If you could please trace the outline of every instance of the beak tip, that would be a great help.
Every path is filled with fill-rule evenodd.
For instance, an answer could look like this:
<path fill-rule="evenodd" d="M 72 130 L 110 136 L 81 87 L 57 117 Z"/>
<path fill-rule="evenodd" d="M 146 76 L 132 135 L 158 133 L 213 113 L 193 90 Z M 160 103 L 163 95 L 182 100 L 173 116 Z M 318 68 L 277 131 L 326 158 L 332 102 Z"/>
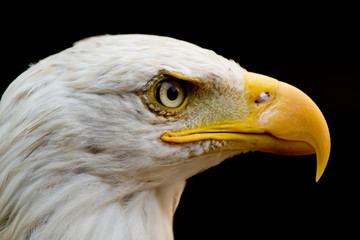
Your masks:
<path fill-rule="evenodd" d="M 316 175 L 316 183 L 318 183 L 323 174 L 324 171 L 320 172 L 317 172 Z"/>
<path fill-rule="evenodd" d="M 316 177 L 316 183 L 318 183 L 320 179 L 322 174 L 318 174 L 317 172 Z"/>
<path fill-rule="evenodd" d="M 323 174 L 325 170 L 329 159 L 330 151 L 330 145 L 327 150 L 326 148 L 325 156 L 323 155 L 321 155 L 317 156 L 317 163 L 316 178 L 316 182 L 320 182 L 319 181 Z"/>

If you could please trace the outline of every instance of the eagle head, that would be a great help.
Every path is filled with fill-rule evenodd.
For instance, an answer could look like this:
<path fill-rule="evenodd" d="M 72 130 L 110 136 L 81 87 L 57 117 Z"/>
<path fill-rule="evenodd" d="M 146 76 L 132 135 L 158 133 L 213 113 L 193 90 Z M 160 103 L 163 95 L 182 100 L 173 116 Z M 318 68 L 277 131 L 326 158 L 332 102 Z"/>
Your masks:
<path fill-rule="evenodd" d="M 218 164 L 229 157 L 250 151 L 260 151 L 289 155 L 317 154 L 316 181 L 320 179 L 328 161 L 330 149 L 330 139 L 328 127 L 322 113 L 311 99 L 295 87 L 266 76 L 248 72 L 235 62 L 224 58 L 211 51 L 186 42 L 166 37 L 143 35 L 108 35 L 86 39 L 77 43 L 72 47 L 34 64 L 11 84 L 2 97 L 0 110 L 0 239 L 172 239 L 172 219 L 187 178 Z"/>

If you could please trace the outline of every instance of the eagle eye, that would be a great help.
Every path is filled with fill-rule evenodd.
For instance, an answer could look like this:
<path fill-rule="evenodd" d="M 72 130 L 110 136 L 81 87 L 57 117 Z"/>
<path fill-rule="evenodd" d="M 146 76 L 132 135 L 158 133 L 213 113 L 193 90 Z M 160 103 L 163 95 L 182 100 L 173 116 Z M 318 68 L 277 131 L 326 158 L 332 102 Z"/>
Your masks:
<path fill-rule="evenodd" d="M 155 97 L 156 101 L 165 107 L 168 108 L 174 109 L 179 107 L 183 104 L 185 99 L 186 99 L 187 95 L 186 87 L 179 81 L 171 79 L 164 79 L 157 84 L 155 90 Z"/>

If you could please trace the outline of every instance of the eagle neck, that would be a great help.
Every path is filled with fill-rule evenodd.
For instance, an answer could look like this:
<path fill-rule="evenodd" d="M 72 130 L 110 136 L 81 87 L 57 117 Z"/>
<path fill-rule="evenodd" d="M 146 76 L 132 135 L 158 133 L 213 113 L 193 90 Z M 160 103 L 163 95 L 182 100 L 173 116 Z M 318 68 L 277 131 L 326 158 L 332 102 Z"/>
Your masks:
<path fill-rule="evenodd" d="M 9 236 L 9 239 L 67 239 L 90 240 L 94 239 L 141 240 L 173 240 L 173 216 L 184 188 L 185 181 L 162 185 L 156 187 L 129 192 L 130 186 L 120 187 L 111 186 L 105 183 L 101 183 L 97 177 L 83 175 L 69 181 L 52 187 L 43 194 L 38 192 L 34 195 L 22 198 L 26 202 L 16 210 L 22 213 L 20 218 L 13 219 L 6 224 L 6 228 L 0 231 L 0 236 Z"/>
<path fill-rule="evenodd" d="M 83 213 L 83 217 L 72 223 L 66 234 L 70 235 L 72 239 L 95 239 L 140 240 L 170 240 L 174 239 L 173 232 L 173 216 L 176 209 L 185 186 L 185 181 L 182 181 L 174 183 L 162 185 L 155 188 L 130 193 L 116 200 L 116 193 L 111 197 L 109 193 L 109 198 L 103 203 L 99 205 L 95 203 L 87 205 L 82 211 L 87 207 L 87 214 Z"/>

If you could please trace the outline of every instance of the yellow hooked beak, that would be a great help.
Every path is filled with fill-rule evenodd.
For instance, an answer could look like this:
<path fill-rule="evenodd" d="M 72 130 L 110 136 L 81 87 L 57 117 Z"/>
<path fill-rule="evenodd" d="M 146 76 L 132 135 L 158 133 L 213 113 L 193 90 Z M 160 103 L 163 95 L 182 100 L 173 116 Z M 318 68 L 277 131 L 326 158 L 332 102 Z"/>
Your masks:
<path fill-rule="evenodd" d="M 229 119 L 220 123 L 216 123 L 209 125 L 179 132 L 169 132 L 164 134 L 161 138 L 165 142 L 180 143 L 193 142 L 203 140 L 224 140 L 229 143 L 221 150 L 241 150 L 260 151 L 286 155 L 298 155 L 317 154 L 317 163 L 316 182 L 320 179 L 326 167 L 329 158 L 330 150 L 330 136 L 327 124 L 324 117 L 319 109 L 316 105 L 308 96 L 298 89 L 285 83 L 263 75 L 252 73 L 246 73 L 244 77 L 245 85 L 245 92 L 246 96 L 249 101 L 248 106 L 251 110 L 249 116 L 244 120 Z"/>

